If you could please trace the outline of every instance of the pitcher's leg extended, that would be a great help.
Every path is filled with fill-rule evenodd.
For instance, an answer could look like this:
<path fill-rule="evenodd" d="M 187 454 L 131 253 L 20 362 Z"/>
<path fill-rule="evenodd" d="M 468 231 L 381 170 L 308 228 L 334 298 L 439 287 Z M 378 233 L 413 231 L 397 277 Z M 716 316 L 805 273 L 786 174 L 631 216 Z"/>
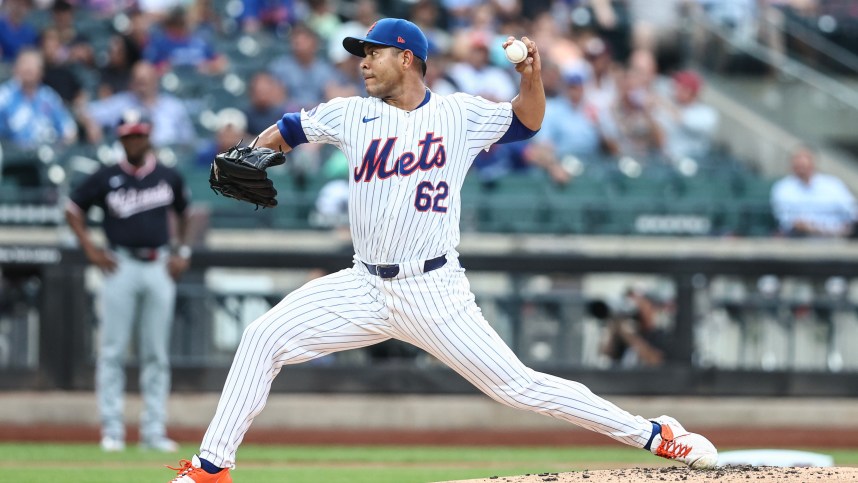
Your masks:
<path fill-rule="evenodd" d="M 255 416 L 261 412 L 267 400 L 271 384 L 283 365 L 304 362 L 333 352 L 372 345 L 390 338 L 383 305 L 377 302 L 366 282 L 348 269 L 312 281 L 287 296 L 276 306 L 249 325 L 244 332 L 225 383 L 216 413 L 202 441 L 200 456 L 222 469 L 233 466 L 237 449 Z"/>
<path fill-rule="evenodd" d="M 633 415 L 593 393 L 583 384 L 532 370 L 524 365 L 488 323 L 475 303 L 463 274 L 433 272 L 420 283 L 428 285 L 426 290 L 416 285 L 410 288 L 405 284 L 394 297 L 403 307 L 393 312 L 392 320 L 396 328 L 410 327 L 406 331 L 410 342 L 423 348 L 456 371 L 487 395 L 505 405 L 557 418 L 605 435 L 631 446 L 649 449 L 655 454 L 701 468 L 714 466 L 718 455 L 713 445 L 702 436 L 688 432 L 674 420 L 665 416 L 651 421 L 641 416 Z"/>
<path fill-rule="evenodd" d="M 645 418 L 633 415 L 591 392 L 587 387 L 582 384 L 532 370 L 524 365 L 485 320 L 480 312 L 470 310 L 454 316 L 454 320 L 447 320 L 445 324 L 437 324 L 425 342 L 428 351 L 455 370 L 492 399 L 511 407 L 530 411 L 564 420 L 587 429 L 601 433 L 631 446 L 642 448 L 648 443 L 653 430 L 653 424 Z"/>

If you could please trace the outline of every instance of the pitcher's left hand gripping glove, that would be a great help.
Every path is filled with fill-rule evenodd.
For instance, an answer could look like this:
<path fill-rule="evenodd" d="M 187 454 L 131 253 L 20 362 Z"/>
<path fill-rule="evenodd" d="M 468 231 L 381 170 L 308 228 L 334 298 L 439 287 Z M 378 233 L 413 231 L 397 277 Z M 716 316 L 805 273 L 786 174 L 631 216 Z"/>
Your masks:
<path fill-rule="evenodd" d="M 224 152 L 218 154 L 212 162 L 209 181 L 212 189 L 219 194 L 256 205 L 269 208 L 277 205 L 276 197 L 277 193 L 270 178 L 268 178 L 266 168 L 283 164 L 286 159 L 284 152 L 261 147 L 240 147 L 236 146 Z"/>

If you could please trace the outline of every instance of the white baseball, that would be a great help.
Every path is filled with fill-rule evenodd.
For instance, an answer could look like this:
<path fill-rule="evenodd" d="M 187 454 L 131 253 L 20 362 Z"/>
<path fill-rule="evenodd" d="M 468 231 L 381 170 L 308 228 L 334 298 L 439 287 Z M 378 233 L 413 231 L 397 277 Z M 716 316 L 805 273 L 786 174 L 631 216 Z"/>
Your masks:
<path fill-rule="evenodd" d="M 528 52 L 527 46 L 520 40 L 513 40 L 505 49 L 506 56 L 509 61 L 515 64 L 522 62 L 527 58 Z"/>

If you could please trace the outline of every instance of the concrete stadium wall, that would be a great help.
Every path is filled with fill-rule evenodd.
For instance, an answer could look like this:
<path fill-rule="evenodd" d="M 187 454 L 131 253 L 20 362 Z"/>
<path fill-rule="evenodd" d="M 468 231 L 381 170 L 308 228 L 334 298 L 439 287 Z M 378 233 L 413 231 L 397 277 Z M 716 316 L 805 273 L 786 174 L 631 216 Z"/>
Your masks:
<path fill-rule="evenodd" d="M 254 422 L 254 428 L 293 430 L 455 430 L 470 429 L 500 431 L 568 430 L 568 423 L 535 414 L 511 409 L 482 396 L 434 396 L 272 395 L 264 411 Z M 858 406 L 853 399 L 785 398 L 706 398 L 614 397 L 611 401 L 632 413 L 650 417 L 668 414 L 676 418 L 688 427 L 799 428 L 826 430 L 832 429 L 858 431 Z M 86 392 L 0 392 L 0 426 L 42 425 L 53 426 L 76 425 L 97 427 L 99 423 L 94 394 Z M 215 411 L 219 394 L 173 394 L 169 404 L 169 421 L 172 426 L 205 429 Z M 130 395 L 127 400 L 126 419 L 129 425 L 137 425 L 141 406 L 140 396 Z"/>

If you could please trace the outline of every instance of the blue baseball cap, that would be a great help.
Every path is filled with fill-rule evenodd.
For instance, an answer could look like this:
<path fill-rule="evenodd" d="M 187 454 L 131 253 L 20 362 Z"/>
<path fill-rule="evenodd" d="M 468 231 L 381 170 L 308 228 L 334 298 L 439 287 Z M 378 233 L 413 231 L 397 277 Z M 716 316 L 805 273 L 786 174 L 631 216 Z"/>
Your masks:
<path fill-rule="evenodd" d="M 587 82 L 588 78 L 588 73 L 586 70 L 579 67 L 568 68 L 562 69 L 561 74 L 562 78 L 567 85 L 581 85 Z"/>
<path fill-rule="evenodd" d="M 394 18 L 385 18 L 374 23 L 367 32 L 365 38 L 347 37 L 343 39 L 343 46 L 350 53 L 359 57 L 365 57 L 364 47 L 365 43 L 394 47 L 403 50 L 411 50 L 417 58 L 426 62 L 429 48 L 427 38 L 415 24 L 407 20 Z"/>

